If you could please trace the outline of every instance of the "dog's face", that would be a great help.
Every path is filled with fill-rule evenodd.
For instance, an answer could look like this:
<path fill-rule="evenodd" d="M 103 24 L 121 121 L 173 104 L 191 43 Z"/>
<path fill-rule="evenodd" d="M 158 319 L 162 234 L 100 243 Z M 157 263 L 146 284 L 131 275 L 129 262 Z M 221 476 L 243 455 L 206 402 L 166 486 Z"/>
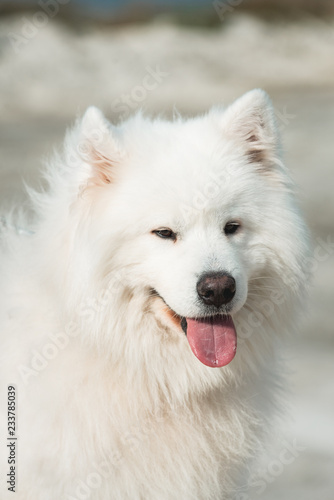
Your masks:
<path fill-rule="evenodd" d="M 89 141 L 89 147 L 83 150 L 95 179 L 90 190 L 94 238 L 102 242 L 104 248 L 102 262 L 115 268 L 124 270 L 124 279 L 129 287 L 146 293 L 149 307 L 160 323 L 180 335 L 186 333 L 193 352 L 207 366 L 222 366 L 232 361 L 236 348 L 236 335 L 233 321 L 248 299 L 250 283 L 260 277 L 264 270 L 276 265 L 281 246 L 285 243 L 294 221 L 286 220 L 286 196 L 288 180 L 277 155 L 277 140 L 272 110 L 265 94 L 260 91 L 252 91 L 240 99 L 224 112 L 215 109 L 206 116 L 187 121 L 165 122 L 159 120 L 152 122 L 138 117 L 113 130 L 95 109 L 88 111 L 82 125 L 84 141 Z"/>

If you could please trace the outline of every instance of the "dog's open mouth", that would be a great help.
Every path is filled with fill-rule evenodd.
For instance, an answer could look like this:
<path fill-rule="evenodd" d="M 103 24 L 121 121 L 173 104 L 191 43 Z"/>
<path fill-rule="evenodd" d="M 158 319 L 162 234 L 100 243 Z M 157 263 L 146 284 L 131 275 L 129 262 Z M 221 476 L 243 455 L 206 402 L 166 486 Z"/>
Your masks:
<path fill-rule="evenodd" d="M 204 364 L 211 367 L 221 367 L 226 365 L 232 361 L 236 353 L 237 341 L 236 330 L 231 316 L 223 315 L 217 315 L 205 318 L 182 318 L 181 323 L 182 329 L 186 331 L 188 341 L 193 352 L 198 359 Z"/>
<path fill-rule="evenodd" d="M 169 307 L 161 296 L 154 290 L 152 294 L 160 298 L 163 302 L 165 306 L 165 310 L 168 315 L 173 317 L 174 322 L 178 323 L 186 335 L 192 351 L 199 360 L 208 367 L 222 367 L 230 363 L 236 354 L 237 342 L 236 330 L 231 316 L 222 314 L 201 318 L 188 318 L 179 316 Z"/>

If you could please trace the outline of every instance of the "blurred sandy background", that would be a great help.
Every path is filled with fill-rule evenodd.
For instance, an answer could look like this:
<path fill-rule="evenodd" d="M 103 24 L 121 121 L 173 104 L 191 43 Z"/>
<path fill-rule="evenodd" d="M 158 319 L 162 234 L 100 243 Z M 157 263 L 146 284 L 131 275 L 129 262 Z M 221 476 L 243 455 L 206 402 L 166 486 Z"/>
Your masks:
<path fill-rule="evenodd" d="M 290 418 L 271 449 L 260 476 L 265 486 L 253 486 L 248 494 L 242 490 L 235 500 L 334 500 L 334 219 L 334 23 L 329 2 L 296 2 L 294 10 L 287 2 L 281 2 L 279 10 L 261 9 L 246 9 L 244 3 L 233 0 L 218 15 L 210 1 L 202 10 L 188 9 L 188 15 L 175 16 L 172 10 L 158 13 L 139 9 L 133 11 L 127 6 L 120 19 L 107 12 L 90 13 L 81 9 L 78 0 L 68 16 L 63 16 L 65 7 L 59 4 L 59 13 L 46 18 L 37 13 L 44 12 L 36 2 L 29 11 L 12 12 L 8 2 L 0 2 L 0 103 L 0 207 L 24 199 L 22 179 L 37 186 L 42 162 L 62 140 L 65 129 L 90 103 L 101 107 L 109 118 L 116 121 L 141 106 L 149 112 L 172 116 L 175 108 L 186 115 L 202 112 L 215 103 L 227 103 L 252 87 L 261 87 L 271 94 L 282 133 L 286 160 L 298 184 L 301 202 L 312 231 L 316 258 L 311 264 L 316 272 L 310 301 L 300 336 L 293 339 L 286 351 L 290 366 Z M 289 464 L 281 463 L 281 451 L 290 446 L 298 448 Z M 133 23 L 132 12 L 140 13 L 140 23 Z M 151 74 L 152 89 L 147 88 L 147 74 Z M 261 7 L 261 2 L 249 2 L 254 6 Z"/>

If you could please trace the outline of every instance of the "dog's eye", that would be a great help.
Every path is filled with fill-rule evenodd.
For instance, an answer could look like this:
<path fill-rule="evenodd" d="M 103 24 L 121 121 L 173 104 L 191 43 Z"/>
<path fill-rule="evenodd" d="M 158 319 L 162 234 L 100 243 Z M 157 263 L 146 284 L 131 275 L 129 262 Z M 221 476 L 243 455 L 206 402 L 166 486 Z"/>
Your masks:
<path fill-rule="evenodd" d="M 225 225 L 224 229 L 224 233 L 227 235 L 230 235 L 236 233 L 240 226 L 241 225 L 237 222 L 236 222 L 232 221 L 234 222 L 229 222 Z"/>
<path fill-rule="evenodd" d="M 169 229 L 156 229 L 158 230 L 154 230 L 151 232 L 161 238 L 166 239 L 170 239 L 174 241 L 176 240 L 176 233 Z"/>

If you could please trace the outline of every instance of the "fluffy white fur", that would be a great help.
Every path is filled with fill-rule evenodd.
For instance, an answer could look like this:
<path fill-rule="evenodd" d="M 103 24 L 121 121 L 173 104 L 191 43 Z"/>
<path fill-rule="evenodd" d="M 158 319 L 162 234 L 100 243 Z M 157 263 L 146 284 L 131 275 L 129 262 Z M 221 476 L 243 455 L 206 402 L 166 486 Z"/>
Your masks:
<path fill-rule="evenodd" d="M 258 452 L 275 403 L 282 369 L 277 367 L 277 340 L 293 328 L 296 314 L 303 302 L 306 277 L 307 234 L 293 195 L 293 186 L 281 159 L 272 105 L 263 90 L 253 90 L 225 109 L 213 108 L 206 115 L 190 119 L 150 120 L 140 114 L 117 126 L 111 125 L 96 108 L 91 108 L 67 135 L 63 153 L 52 161 L 46 174 L 50 188 L 44 193 L 31 193 L 37 215 L 27 236 L 9 228 L 3 231 L 0 295 L 1 366 L 1 408 L 5 408 L 7 385 L 15 384 L 17 392 L 17 500 L 189 500 L 230 499 L 238 487 L 245 484 L 248 465 Z M 230 310 L 239 335 L 236 358 L 225 368 L 208 368 L 193 355 L 176 316 L 199 317 L 205 314 L 196 297 L 196 281 L 203 272 L 223 270 L 232 273 L 238 288 Z M 1 445 L 1 499 L 14 497 L 4 479 L 8 471 L 7 450 Z M 180 235 L 175 243 L 157 237 L 151 230 L 169 227 Z M 227 238 L 223 228 L 230 219 L 241 222 L 241 230 Z M 5 413 L 1 428 L 3 444 L 7 426 Z M 170 307 L 152 293 L 154 288 Z"/>

